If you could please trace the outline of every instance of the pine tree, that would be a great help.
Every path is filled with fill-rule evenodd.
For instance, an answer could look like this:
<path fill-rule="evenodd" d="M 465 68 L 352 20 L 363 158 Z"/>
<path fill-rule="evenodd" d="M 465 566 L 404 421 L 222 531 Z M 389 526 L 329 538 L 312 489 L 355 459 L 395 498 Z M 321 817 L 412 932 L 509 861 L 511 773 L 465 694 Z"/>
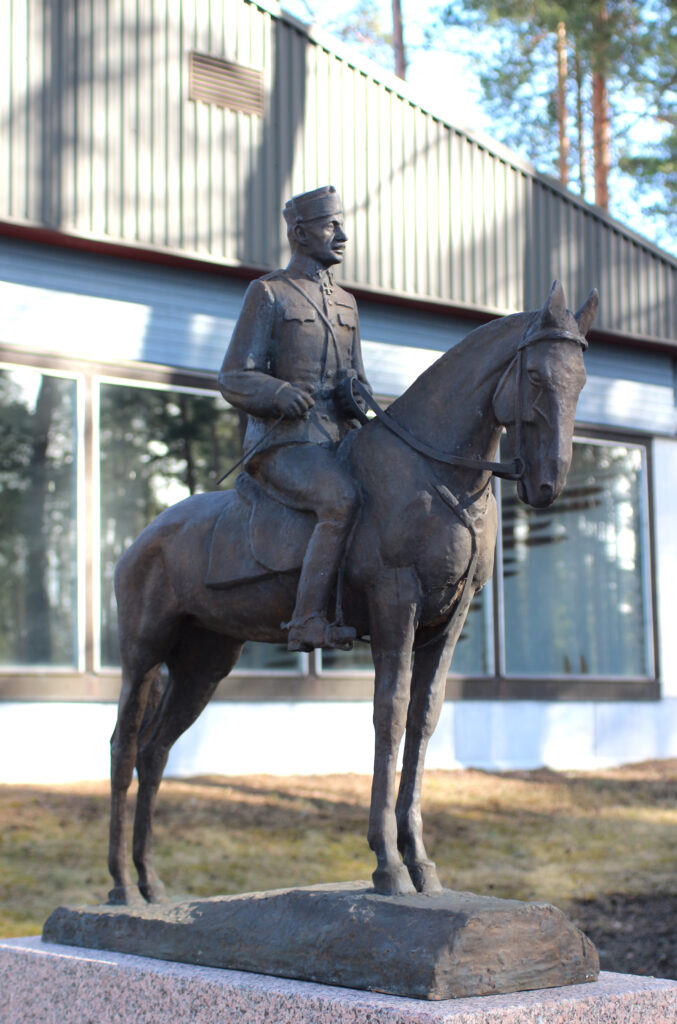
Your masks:
<path fill-rule="evenodd" d="M 609 208 L 609 176 L 613 164 L 633 168 L 648 181 L 656 170 L 654 162 L 630 164 L 632 153 L 628 132 L 640 117 L 657 117 L 660 106 L 668 104 L 677 75 L 677 58 L 670 26 L 676 0 L 456 0 L 452 0 L 441 14 L 442 25 L 495 31 L 496 49 L 487 57 L 486 45 L 477 57 L 486 107 L 495 120 L 497 134 L 509 145 L 523 150 L 539 167 L 556 167 L 563 184 L 574 178 L 585 198 L 588 154 L 591 150 L 596 203 L 604 209 Z"/>
<path fill-rule="evenodd" d="M 358 0 L 355 6 L 345 15 L 329 24 L 329 28 L 343 40 L 353 45 L 365 55 L 389 70 L 394 70 L 395 74 L 402 79 L 406 79 L 407 58 L 404 40 L 404 28 L 401 4 L 401 0 L 391 0 L 392 14 L 392 30 L 388 30 L 382 22 L 381 9 L 377 0 Z"/>

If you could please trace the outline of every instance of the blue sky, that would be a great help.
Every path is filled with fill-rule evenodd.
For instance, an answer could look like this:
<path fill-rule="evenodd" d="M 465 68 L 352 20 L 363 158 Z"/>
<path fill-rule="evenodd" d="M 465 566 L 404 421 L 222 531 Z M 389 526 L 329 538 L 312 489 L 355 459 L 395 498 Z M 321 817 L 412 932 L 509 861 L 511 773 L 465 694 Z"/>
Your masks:
<path fill-rule="evenodd" d="M 444 40 L 449 49 L 430 50 L 423 47 L 423 27 L 433 21 L 435 10 L 441 6 L 440 2 L 418 2 L 413 16 L 405 0 L 403 10 L 408 61 L 407 81 L 421 104 L 461 128 L 468 128 L 496 138 L 491 121 L 480 105 L 481 90 L 474 64 L 463 50 L 472 37 L 460 29 L 455 29 L 453 36 L 447 31 Z M 677 241 L 661 234 L 660 225 L 647 218 L 633 195 L 630 181 L 620 179 L 613 181 L 614 216 L 628 227 L 677 255 Z M 281 0 L 281 6 L 305 22 L 311 22 L 314 13 L 316 24 L 329 31 L 332 22 L 338 22 L 356 6 L 357 0 Z M 391 24 L 391 0 L 381 1 L 382 24 L 388 29 Z"/>

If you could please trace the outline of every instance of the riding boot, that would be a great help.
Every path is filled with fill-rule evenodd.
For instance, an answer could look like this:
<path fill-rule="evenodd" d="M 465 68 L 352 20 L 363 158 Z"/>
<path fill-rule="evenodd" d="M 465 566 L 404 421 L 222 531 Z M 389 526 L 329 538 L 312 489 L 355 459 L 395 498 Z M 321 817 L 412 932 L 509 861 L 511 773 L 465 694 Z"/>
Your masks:
<path fill-rule="evenodd" d="M 304 558 L 302 570 L 298 586 L 294 614 L 289 624 L 288 649 L 292 651 L 310 651 L 317 647 L 350 650 L 357 633 L 352 627 L 330 623 L 327 616 L 328 605 L 342 555 L 347 529 L 345 524 L 329 521 L 317 523 L 314 530 Z"/>

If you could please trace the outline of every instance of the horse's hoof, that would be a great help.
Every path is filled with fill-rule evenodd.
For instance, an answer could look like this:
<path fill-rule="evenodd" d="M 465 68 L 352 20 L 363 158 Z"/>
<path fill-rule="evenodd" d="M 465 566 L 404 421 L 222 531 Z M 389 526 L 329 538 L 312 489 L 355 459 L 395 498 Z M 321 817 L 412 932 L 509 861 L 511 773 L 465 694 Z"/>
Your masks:
<path fill-rule="evenodd" d="M 107 901 L 107 905 L 142 905 L 144 901 L 140 892 L 136 885 L 129 884 L 116 886 L 109 891 Z"/>
<path fill-rule="evenodd" d="M 139 892 L 146 902 L 153 904 L 167 902 L 167 896 L 164 884 L 160 881 L 146 884 L 139 884 Z"/>
<path fill-rule="evenodd" d="M 381 869 L 376 869 L 372 875 L 372 879 L 376 893 L 385 896 L 392 896 L 410 894 L 414 893 L 415 889 L 404 865 L 400 865 L 395 870 Z"/>
<path fill-rule="evenodd" d="M 438 877 L 435 864 L 431 861 L 424 861 L 406 866 L 412 882 L 417 892 L 427 894 L 434 894 L 444 891 Z"/>

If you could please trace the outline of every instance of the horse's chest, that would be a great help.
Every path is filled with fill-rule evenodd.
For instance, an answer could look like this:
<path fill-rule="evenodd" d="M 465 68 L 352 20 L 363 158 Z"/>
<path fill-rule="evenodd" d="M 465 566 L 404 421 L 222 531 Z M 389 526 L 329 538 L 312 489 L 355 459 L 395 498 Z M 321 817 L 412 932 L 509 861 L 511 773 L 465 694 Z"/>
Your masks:
<path fill-rule="evenodd" d="M 423 591 L 424 616 L 432 616 L 450 609 L 458 599 L 466 577 L 472 573 L 471 583 L 478 589 L 485 585 L 492 573 L 495 542 L 494 498 L 490 494 L 481 507 L 473 510 L 465 522 L 452 510 L 444 507 L 430 517 L 430 540 L 417 564 L 417 568 Z"/>
<path fill-rule="evenodd" d="M 415 565 L 420 575 L 433 573 L 436 578 L 445 578 L 461 571 L 468 559 L 471 545 L 470 533 L 453 513 L 445 507 L 432 492 L 422 490 L 394 513 L 392 509 L 380 519 L 384 525 L 381 542 L 384 561 L 396 565 Z"/>

